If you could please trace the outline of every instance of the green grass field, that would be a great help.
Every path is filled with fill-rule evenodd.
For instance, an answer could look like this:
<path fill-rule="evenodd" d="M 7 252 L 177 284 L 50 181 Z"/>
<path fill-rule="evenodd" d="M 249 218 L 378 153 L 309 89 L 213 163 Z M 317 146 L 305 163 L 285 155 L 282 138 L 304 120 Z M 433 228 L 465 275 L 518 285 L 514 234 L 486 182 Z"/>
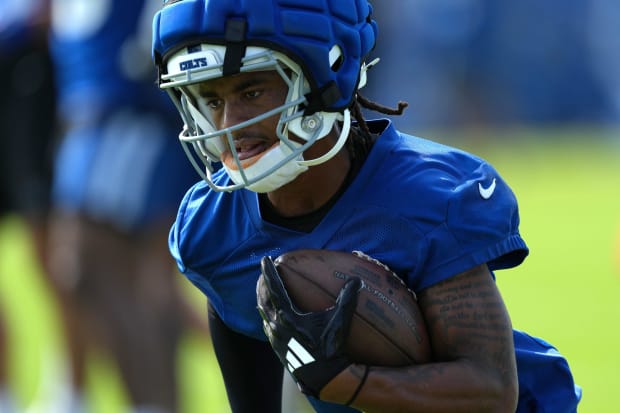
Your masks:
<path fill-rule="evenodd" d="M 512 315 L 514 326 L 549 340 L 568 358 L 577 381 L 585 390 L 579 413 L 612 413 L 620 406 L 620 355 L 618 351 L 620 314 L 620 132 L 566 131 L 519 131 L 490 133 L 481 137 L 474 134 L 445 141 L 481 155 L 495 165 L 517 194 L 521 210 L 521 232 L 531 249 L 530 256 L 521 267 L 497 273 L 498 283 Z M 20 399 L 32 405 L 45 402 L 42 398 L 54 395 L 54 390 L 41 389 L 42 383 L 60 382 L 62 342 L 53 303 L 41 280 L 38 267 L 33 261 L 27 237 L 18 219 L 10 218 L 0 223 L 0 307 L 4 311 L 10 331 L 10 370 L 12 382 Z M 184 341 L 179 359 L 183 413 L 228 413 L 219 374 L 205 337 L 189 334 Z M 116 371 L 104 357 L 94 359 L 90 374 L 89 397 L 94 401 L 95 413 L 119 413 L 125 402 L 125 395 L 117 380 Z M 202 305 L 202 297 L 188 287 L 188 294 Z"/>

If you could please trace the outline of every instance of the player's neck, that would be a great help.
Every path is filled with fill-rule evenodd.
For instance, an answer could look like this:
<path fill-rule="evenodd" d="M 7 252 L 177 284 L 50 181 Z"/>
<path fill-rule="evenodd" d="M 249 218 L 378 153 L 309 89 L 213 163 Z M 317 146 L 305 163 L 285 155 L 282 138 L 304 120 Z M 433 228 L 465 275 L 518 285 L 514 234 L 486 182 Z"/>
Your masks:
<path fill-rule="evenodd" d="M 290 217 L 298 216 L 310 213 L 318 209 L 328 202 L 338 191 L 347 177 L 351 164 L 347 150 L 343 148 L 335 157 L 322 164 L 311 167 L 292 182 L 267 195 L 268 200 L 280 215 Z"/>

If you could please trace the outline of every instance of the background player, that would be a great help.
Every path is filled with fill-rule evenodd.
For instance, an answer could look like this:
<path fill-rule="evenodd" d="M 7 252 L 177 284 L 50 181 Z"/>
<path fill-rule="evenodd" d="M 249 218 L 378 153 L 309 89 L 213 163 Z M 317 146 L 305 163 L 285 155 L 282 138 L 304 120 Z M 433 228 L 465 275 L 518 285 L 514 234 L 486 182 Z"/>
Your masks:
<path fill-rule="evenodd" d="M 88 407 L 84 397 L 87 358 L 93 349 L 102 350 L 115 361 L 134 412 L 177 412 L 176 349 L 182 330 L 182 308 L 186 308 L 174 277 L 173 265 L 166 248 L 167 230 L 183 193 L 196 179 L 176 142 L 179 122 L 170 103 L 154 85 L 155 73 L 149 62 L 152 15 L 161 4 L 158 0 L 133 1 L 113 0 L 53 0 L 51 41 L 59 88 L 59 116 L 63 131 L 62 141 L 56 156 L 53 192 L 54 212 L 51 230 L 52 275 L 61 303 L 72 370 L 71 375 L 74 394 L 69 412 L 82 412 Z"/>
<path fill-rule="evenodd" d="M 361 107 L 387 114 L 401 112 L 372 103 L 356 92 L 364 85 L 377 30 L 366 1 L 295 2 L 294 7 L 268 1 L 184 0 L 168 2 L 154 19 L 154 56 L 161 72 L 160 85 L 170 93 L 187 125 L 180 139 L 206 163 L 205 183 L 196 184 L 185 197 L 170 236 L 170 248 L 180 268 L 209 298 L 209 317 L 213 342 L 233 412 L 280 412 L 282 369 L 278 359 L 285 360 L 287 339 L 295 336 L 318 360 L 293 374 L 318 412 L 356 411 L 341 405 L 348 402 L 365 411 L 450 411 L 575 412 L 580 395 L 565 360 L 549 344 L 513 329 L 491 272 L 519 265 L 529 252 L 518 231 L 519 220 L 516 201 L 509 187 L 488 163 L 470 154 L 398 132 L 388 120 L 366 121 L 361 115 Z M 254 303 L 255 289 L 261 258 L 300 248 L 361 250 L 391 266 L 418 295 L 431 332 L 435 363 L 398 369 L 350 365 L 336 341 L 318 349 L 319 337 L 302 337 L 293 325 L 280 324 L 279 314 L 299 322 L 298 328 L 312 321 L 294 317 L 273 291 L 259 290 L 266 329 L 279 358 L 273 357 Z M 221 160 L 224 168 L 212 174 L 209 162 Z M 327 359 L 318 356 L 336 348 Z M 312 314 L 313 321 L 321 321 L 321 315 Z"/>
<path fill-rule="evenodd" d="M 43 0 L 0 0 L 0 77 L 3 81 L 3 89 L 0 95 L 0 218 L 15 214 L 24 219 L 41 269 L 45 272 L 46 258 L 47 218 L 49 210 L 49 191 L 51 176 L 51 154 L 54 138 L 55 94 L 53 72 L 47 44 L 48 20 L 47 2 Z M 0 412 L 12 413 L 17 407 L 9 385 L 8 336 L 0 309 Z M 3 274 L 0 276 L 16 276 L 16 274 Z"/>

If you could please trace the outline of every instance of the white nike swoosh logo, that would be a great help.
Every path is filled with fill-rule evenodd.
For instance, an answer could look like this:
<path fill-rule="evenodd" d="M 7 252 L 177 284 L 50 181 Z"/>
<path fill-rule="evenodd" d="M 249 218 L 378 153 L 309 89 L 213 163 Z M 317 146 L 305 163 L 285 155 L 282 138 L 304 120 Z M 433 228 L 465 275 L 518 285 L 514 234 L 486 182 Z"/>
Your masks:
<path fill-rule="evenodd" d="M 490 186 L 486 188 L 483 187 L 481 183 L 478 183 L 478 187 L 480 195 L 485 200 L 490 198 L 493 194 L 495 190 L 496 186 L 496 179 L 494 178 Z"/>

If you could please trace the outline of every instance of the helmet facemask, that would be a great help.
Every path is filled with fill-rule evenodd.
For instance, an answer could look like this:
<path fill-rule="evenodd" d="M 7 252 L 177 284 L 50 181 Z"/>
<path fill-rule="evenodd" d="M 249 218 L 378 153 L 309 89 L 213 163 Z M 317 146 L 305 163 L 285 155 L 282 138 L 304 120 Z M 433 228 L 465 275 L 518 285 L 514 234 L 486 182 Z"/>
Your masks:
<path fill-rule="evenodd" d="M 181 115 L 185 126 L 179 137 L 185 151 L 193 166 L 214 191 L 230 191 L 242 188 L 247 188 L 256 192 L 270 192 L 293 180 L 310 166 L 322 163 L 334 156 L 345 143 L 350 127 L 350 115 L 348 109 L 341 112 L 316 112 L 307 116 L 304 112 L 308 103 L 306 96 L 310 90 L 309 84 L 300 66 L 282 53 L 262 47 L 248 47 L 240 69 L 240 73 L 258 71 L 273 70 L 277 72 L 288 87 L 285 101 L 278 107 L 228 128 L 218 129 L 209 115 L 209 110 L 203 98 L 198 93 L 198 83 L 223 76 L 223 57 L 226 51 L 225 46 L 203 44 L 182 49 L 167 59 L 167 74 L 161 74 L 161 88 L 168 91 Z M 251 125 L 279 114 L 275 133 L 280 141 L 251 162 L 239 159 L 233 140 L 234 133 Z M 336 121 L 343 121 L 342 133 L 333 148 L 319 158 L 304 161 L 303 152 L 331 131 Z M 234 183 L 230 185 L 218 185 L 213 181 L 214 164 L 220 162 Z M 290 133 L 299 138 L 300 142 L 290 139 Z M 231 156 L 221 158 L 228 148 Z M 334 56 L 337 60 L 337 49 Z"/>

